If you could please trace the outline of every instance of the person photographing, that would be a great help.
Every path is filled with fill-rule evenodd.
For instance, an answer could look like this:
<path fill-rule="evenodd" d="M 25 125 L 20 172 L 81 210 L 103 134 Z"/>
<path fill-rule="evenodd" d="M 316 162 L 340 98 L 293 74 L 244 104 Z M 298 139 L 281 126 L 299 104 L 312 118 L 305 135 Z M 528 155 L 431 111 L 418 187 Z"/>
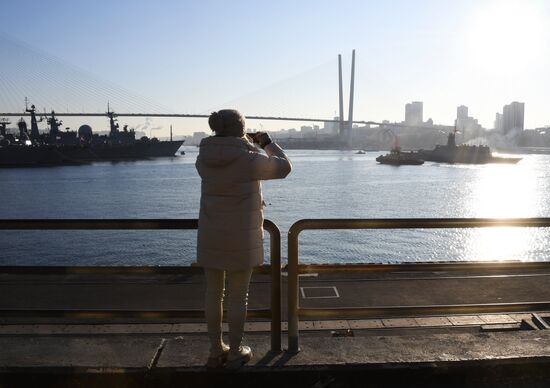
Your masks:
<path fill-rule="evenodd" d="M 291 171 L 293 165 L 283 151 L 266 132 L 245 134 L 245 118 L 239 111 L 227 109 L 211 113 L 208 122 L 215 135 L 202 140 L 195 166 L 201 178 L 201 192 L 197 249 L 197 263 L 204 268 L 206 280 L 205 312 L 210 342 L 210 352 L 206 367 L 215 368 L 224 366 L 235 370 L 252 359 L 252 350 L 242 342 L 247 307 L 248 291 L 253 268 L 264 263 L 263 240 L 263 203 L 261 180 L 285 178 Z M 222 333 L 223 302 L 227 279 L 229 346 L 223 342 Z"/>

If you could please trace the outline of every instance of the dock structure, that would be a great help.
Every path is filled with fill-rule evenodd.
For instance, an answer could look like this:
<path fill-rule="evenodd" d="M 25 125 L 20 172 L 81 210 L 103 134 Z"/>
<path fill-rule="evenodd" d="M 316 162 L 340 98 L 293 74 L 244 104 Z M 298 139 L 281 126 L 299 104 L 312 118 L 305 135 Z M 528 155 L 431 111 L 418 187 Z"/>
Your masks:
<path fill-rule="evenodd" d="M 351 387 L 406 386 L 546 387 L 550 375 L 550 262 L 426 263 L 341 265 L 302 265 L 298 259 L 299 232 L 308 229 L 363 229 L 472 228 L 502 226 L 531 227 L 550 227 L 549 218 L 521 219 L 361 219 L 299 220 L 288 231 L 288 267 L 281 270 L 280 233 L 275 223 L 266 220 L 263 227 L 270 233 L 270 267 L 256 269 L 251 282 L 248 321 L 245 328 L 245 342 L 253 347 L 255 356 L 252 362 L 236 373 L 204 369 L 209 347 L 203 308 L 205 285 L 202 269 L 194 267 L 0 267 L 0 361 L 0 386 L 155 386 L 201 387 L 228 383 L 241 386 Z M 196 229 L 198 220 L 0 220 L 0 230 Z"/>
<path fill-rule="evenodd" d="M 5 268 L 0 274 L 0 304 L 1 308 L 0 343 L 5 351 L 0 353 L 0 383 L 4 386 L 22 386 L 31 383 L 89 386 L 97 385 L 118 386 L 124 381 L 131 386 L 208 386 L 225 380 L 246 386 L 276 386 L 286 381 L 287 386 L 373 386 L 399 386 L 412 379 L 423 386 L 438 386 L 444 383 L 470 382 L 478 386 L 495 382 L 502 386 L 521 386 L 526 383 L 536 386 L 549 377 L 550 347 L 549 312 L 416 316 L 389 318 L 300 320 L 300 353 L 272 352 L 270 345 L 270 321 L 250 318 L 246 325 L 245 341 L 256 351 L 252 363 L 236 373 L 206 370 L 204 365 L 208 352 L 206 325 L 202 318 L 156 317 L 154 311 L 201 309 L 205 285 L 202 274 L 195 268 L 176 268 L 159 272 L 96 273 L 66 268 L 51 269 L 43 274 L 38 268 L 26 270 Z M 550 300 L 549 269 L 513 270 L 397 272 L 344 274 L 327 271 L 309 274 L 300 279 L 300 304 L 307 308 L 363 307 L 380 305 L 397 306 L 436 304 L 542 302 Z M 252 277 L 249 306 L 252 312 L 270 305 L 270 274 L 260 271 Z M 124 317 L 93 315 L 93 311 L 150 311 L 149 316 Z M 287 314 L 283 309 L 283 344 L 286 338 Z M 283 298 L 286 291 L 286 275 L 283 271 Z"/>

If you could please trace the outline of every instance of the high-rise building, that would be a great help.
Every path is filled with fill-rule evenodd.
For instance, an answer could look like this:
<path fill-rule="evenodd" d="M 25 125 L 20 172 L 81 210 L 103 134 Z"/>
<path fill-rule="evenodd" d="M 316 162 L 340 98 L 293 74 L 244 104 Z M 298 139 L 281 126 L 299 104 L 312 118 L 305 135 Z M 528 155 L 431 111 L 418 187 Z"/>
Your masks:
<path fill-rule="evenodd" d="M 503 107 L 502 124 L 502 133 L 507 134 L 513 131 L 523 131 L 524 127 L 524 103 L 517 102 L 513 102 Z"/>
<path fill-rule="evenodd" d="M 423 102 L 416 101 L 406 104 L 405 109 L 405 123 L 409 125 L 419 125 L 423 123 Z"/>
<path fill-rule="evenodd" d="M 468 107 L 462 105 L 457 108 L 457 117 L 455 123 L 457 131 L 475 133 L 479 132 L 482 128 L 477 119 L 472 118 L 468 114 Z"/>
<path fill-rule="evenodd" d="M 323 122 L 323 132 L 326 133 L 333 134 L 337 134 L 339 130 L 339 124 L 337 121 L 339 120 L 339 117 L 337 116 L 333 119 L 337 122 L 332 121 L 327 122 Z"/>
<path fill-rule="evenodd" d="M 199 145 L 202 139 L 207 137 L 209 136 L 207 133 L 203 132 L 194 132 L 192 136 L 192 140 L 188 143 L 191 143 L 195 145 Z"/>
<path fill-rule="evenodd" d="M 498 131 L 502 131 L 502 125 L 503 121 L 502 114 L 497 112 L 495 116 L 494 127 L 494 129 Z"/>
<path fill-rule="evenodd" d="M 457 108 L 457 120 L 462 120 L 468 118 L 468 107 L 466 106 L 462 105 L 458 107 Z"/>

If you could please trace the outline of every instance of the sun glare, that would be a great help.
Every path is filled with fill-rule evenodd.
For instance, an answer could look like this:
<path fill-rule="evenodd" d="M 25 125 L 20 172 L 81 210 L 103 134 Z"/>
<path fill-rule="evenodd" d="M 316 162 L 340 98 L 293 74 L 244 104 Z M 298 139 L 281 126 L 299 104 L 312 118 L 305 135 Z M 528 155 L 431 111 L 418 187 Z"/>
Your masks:
<path fill-rule="evenodd" d="M 522 166 L 512 165 L 487 165 L 480 172 L 472 205 L 475 212 L 475 217 L 491 217 L 500 218 L 529 217 L 536 216 L 539 205 L 536 194 L 537 186 L 537 181 L 532 169 L 528 165 L 527 159 Z M 481 228 L 470 235 L 468 255 L 472 260 L 528 260 L 528 251 L 537 244 L 537 239 L 532 230 L 523 228 L 496 227 L 498 228 Z M 520 168 L 527 164 L 526 168 Z"/>
<path fill-rule="evenodd" d="M 509 74 L 521 71 L 539 59 L 544 49 L 544 22 L 533 2 L 519 1 L 509 2 L 500 0 L 485 8 L 481 8 L 473 16 L 467 32 L 467 61 L 471 64 L 498 74 Z"/>
<path fill-rule="evenodd" d="M 486 165 L 479 173 L 475 187 L 475 191 L 474 201 L 471 205 L 476 217 L 492 217 L 499 218 L 522 217 L 529 217 L 536 216 L 539 205 L 537 198 L 537 180 L 534 172 L 530 169 L 529 160 L 523 160 L 521 166 L 517 165 Z"/>

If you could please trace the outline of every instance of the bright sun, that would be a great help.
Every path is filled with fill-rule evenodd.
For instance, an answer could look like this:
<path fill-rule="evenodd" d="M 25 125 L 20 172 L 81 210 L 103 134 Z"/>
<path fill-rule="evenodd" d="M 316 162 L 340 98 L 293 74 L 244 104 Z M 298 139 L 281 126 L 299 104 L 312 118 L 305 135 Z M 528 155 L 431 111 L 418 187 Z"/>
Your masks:
<path fill-rule="evenodd" d="M 544 44 L 544 25 L 540 12 L 532 2 L 522 1 L 499 1 L 478 10 L 473 17 L 467 31 L 468 62 L 492 72 L 507 74 L 520 72 L 537 60 L 545 49 Z"/>

